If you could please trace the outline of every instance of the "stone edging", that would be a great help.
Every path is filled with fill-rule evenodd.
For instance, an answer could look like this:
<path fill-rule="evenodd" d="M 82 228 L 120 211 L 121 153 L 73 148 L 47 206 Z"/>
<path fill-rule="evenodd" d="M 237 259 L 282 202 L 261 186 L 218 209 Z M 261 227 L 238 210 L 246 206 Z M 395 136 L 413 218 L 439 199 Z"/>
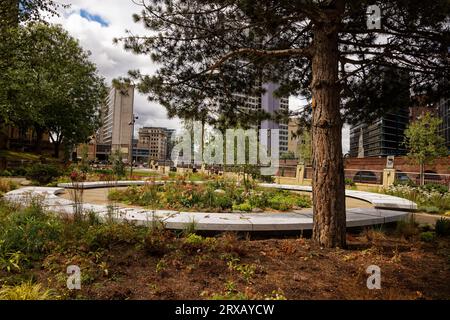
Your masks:
<path fill-rule="evenodd" d="M 288 231 L 311 230 L 313 223 L 313 211 L 308 212 L 264 213 L 222 213 L 184 212 L 165 210 L 147 210 L 132 208 L 118 208 L 113 211 L 117 219 L 132 221 L 142 224 L 150 223 L 156 219 L 164 223 L 165 227 L 169 229 L 184 229 L 193 223 L 196 230 L 219 231 Z M 373 203 L 375 208 L 357 208 L 347 209 L 347 227 L 355 227 L 375 225 L 406 219 L 410 214 L 405 211 L 399 211 L 399 209 L 407 210 L 416 209 L 415 204 L 407 200 L 390 196 L 359 191 L 347 190 L 345 195 Z M 62 198 L 56 195 L 64 191 L 64 188 L 36 187 L 27 187 L 8 192 L 4 198 L 14 202 L 23 203 L 31 196 L 42 196 L 44 205 L 51 210 L 69 214 L 73 214 L 73 201 Z M 85 188 L 111 187 L 133 185 L 141 185 L 149 182 L 143 181 L 117 181 L 117 183 L 103 182 L 85 183 Z M 111 209 L 106 205 L 98 205 L 85 203 L 82 208 L 86 211 L 95 211 L 101 219 L 111 214 Z M 264 187 L 271 187 L 297 191 L 311 191 L 311 187 L 303 186 L 267 184 L 259 184 Z M 392 208 L 397 210 L 388 210 Z M 157 183 L 165 183 L 161 181 Z"/>

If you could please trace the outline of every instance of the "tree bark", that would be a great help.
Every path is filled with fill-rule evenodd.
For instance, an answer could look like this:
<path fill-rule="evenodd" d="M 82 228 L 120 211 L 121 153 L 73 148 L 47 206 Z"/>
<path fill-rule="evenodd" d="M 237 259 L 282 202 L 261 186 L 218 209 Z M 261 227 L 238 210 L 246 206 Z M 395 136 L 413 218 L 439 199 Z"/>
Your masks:
<path fill-rule="evenodd" d="M 338 83 L 338 33 L 335 20 L 330 22 L 317 24 L 314 29 L 314 39 L 315 53 L 312 60 L 312 72 L 313 76 L 311 86 L 313 95 L 312 128 L 313 153 L 312 151 L 313 171 L 312 187 L 313 191 L 313 240 L 324 247 L 346 247 L 345 184 L 341 139 L 342 131 L 342 121 L 340 113 L 340 91 Z"/>
<path fill-rule="evenodd" d="M 44 132 L 44 130 L 43 129 L 39 127 L 35 127 L 36 136 L 35 151 L 37 154 L 41 154 L 42 152 L 42 140 Z"/>
<path fill-rule="evenodd" d="M 420 162 L 420 184 L 422 187 L 425 183 L 425 167 L 424 162 Z"/>
<path fill-rule="evenodd" d="M 57 159 L 59 158 L 60 144 L 59 142 L 55 141 L 54 144 L 54 158 L 58 158 Z"/>

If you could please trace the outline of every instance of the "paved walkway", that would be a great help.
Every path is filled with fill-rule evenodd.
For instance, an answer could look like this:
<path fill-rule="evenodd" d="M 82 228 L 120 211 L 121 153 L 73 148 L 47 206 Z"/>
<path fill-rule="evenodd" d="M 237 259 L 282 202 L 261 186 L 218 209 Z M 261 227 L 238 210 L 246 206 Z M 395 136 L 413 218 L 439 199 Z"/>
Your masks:
<path fill-rule="evenodd" d="M 273 213 L 222 213 L 184 212 L 165 210 L 146 210 L 138 208 L 120 208 L 108 209 L 108 205 L 100 205 L 84 203 L 83 209 L 96 212 L 101 219 L 112 213 L 116 218 L 132 221 L 143 224 L 150 223 L 155 219 L 162 221 L 168 229 L 184 229 L 193 223 L 197 230 L 220 231 L 280 231 L 311 230 L 313 223 L 313 214 L 312 209 L 299 212 Z M 381 194 L 350 190 L 346 190 L 346 196 L 366 201 L 373 204 L 374 208 L 355 208 L 347 209 L 347 227 L 352 227 L 374 225 L 397 221 L 407 218 L 409 214 L 408 210 L 416 209 L 416 205 L 408 200 Z M 34 187 L 26 187 L 6 193 L 5 197 L 12 201 L 23 203 L 33 195 L 41 195 L 44 199 L 44 205 L 52 210 L 71 214 L 73 210 L 73 201 L 57 196 L 60 192 L 64 192 L 64 188 Z M 84 184 L 85 188 L 112 187 L 131 185 L 141 185 L 149 182 L 141 181 L 118 181 L 114 183 L 108 182 L 88 182 Z M 304 186 L 269 184 L 259 184 L 264 187 L 278 188 L 287 190 L 311 192 L 311 187 Z M 69 187 L 71 184 L 61 184 L 60 187 Z M 161 181 L 157 183 L 165 183 Z"/>

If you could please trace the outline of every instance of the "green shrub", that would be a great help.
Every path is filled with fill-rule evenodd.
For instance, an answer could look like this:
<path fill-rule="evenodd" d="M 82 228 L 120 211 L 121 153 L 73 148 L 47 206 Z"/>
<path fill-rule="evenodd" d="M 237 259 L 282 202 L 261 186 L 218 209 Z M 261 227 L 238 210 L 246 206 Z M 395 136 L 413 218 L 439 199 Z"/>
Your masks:
<path fill-rule="evenodd" d="M 201 236 L 194 233 L 191 233 L 186 236 L 183 240 L 183 247 L 191 251 L 196 251 L 204 249 L 212 249 L 214 248 L 216 243 L 216 239 L 207 237 L 206 238 Z"/>
<path fill-rule="evenodd" d="M 428 232 L 424 232 L 420 233 L 420 240 L 424 242 L 430 242 L 434 241 L 435 237 L 435 233 L 430 231 L 426 231 Z"/>
<path fill-rule="evenodd" d="M 351 186 L 351 187 L 355 186 L 355 185 L 354 181 L 350 178 L 345 178 L 345 185 Z"/>
<path fill-rule="evenodd" d="M 435 231 L 437 235 L 442 236 L 449 236 L 450 234 L 450 219 L 444 218 L 440 218 L 440 219 L 436 221 L 435 227 Z"/>
<path fill-rule="evenodd" d="M 118 148 L 114 153 L 110 155 L 109 160 L 112 164 L 112 170 L 115 175 L 119 177 L 121 177 L 125 176 L 125 164 L 123 161 L 123 155 L 122 153 Z"/>
<path fill-rule="evenodd" d="M 243 211 L 248 212 L 252 211 L 252 205 L 248 202 L 244 202 L 240 204 L 233 204 L 232 209 L 238 211 Z"/>
<path fill-rule="evenodd" d="M 0 225 L 0 256 L 5 257 L 8 253 L 21 251 L 26 257 L 32 259 L 42 254 L 50 251 L 57 246 L 61 239 L 63 229 L 61 220 L 43 210 L 41 205 L 36 200 L 32 200 L 30 206 L 26 208 L 9 214 Z"/>
<path fill-rule="evenodd" d="M 448 192 L 449 191 L 448 186 L 434 183 L 428 183 L 420 187 L 422 189 L 431 192 L 435 191 L 440 193 L 443 194 Z"/>
<path fill-rule="evenodd" d="M 437 214 L 438 213 L 441 211 L 438 207 L 434 206 L 420 206 L 419 209 L 419 211 L 423 211 L 427 213 L 433 214 Z"/>
<path fill-rule="evenodd" d="M 161 228 L 155 228 L 150 230 L 147 234 L 144 239 L 144 250 L 151 255 L 158 256 L 163 256 L 168 250 L 168 244 L 170 239 L 171 241 L 172 236 L 170 232 Z"/>
<path fill-rule="evenodd" d="M 34 165 L 30 167 L 27 171 L 26 176 L 27 179 L 38 182 L 41 185 L 45 185 L 49 183 L 54 179 L 55 179 L 61 175 L 62 173 L 60 169 L 54 165 L 48 164 L 34 164 Z"/>
<path fill-rule="evenodd" d="M 9 170 L 5 170 L 1 172 L 0 171 L 0 176 L 3 176 L 8 177 L 12 176 L 12 174 Z"/>
<path fill-rule="evenodd" d="M 16 286 L 5 286 L 0 289 L 0 300 L 54 300 L 58 298 L 52 290 L 43 290 L 41 284 L 33 284 L 30 282 L 26 282 Z"/>
<path fill-rule="evenodd" d="M 95 226 L 91 226 L 87 231 L 84 237 L 84 239 L 89 247 L 93 250 L 100 248 L 108 248 L 114 245 L 121 244 L 136 244 L 140 242 L 144 239 L 145 233 L 145 228 L 138 227 L 133 224 L 126 222 L 122 223 L 111 222 L 107 223 L 101 224 Z"/>

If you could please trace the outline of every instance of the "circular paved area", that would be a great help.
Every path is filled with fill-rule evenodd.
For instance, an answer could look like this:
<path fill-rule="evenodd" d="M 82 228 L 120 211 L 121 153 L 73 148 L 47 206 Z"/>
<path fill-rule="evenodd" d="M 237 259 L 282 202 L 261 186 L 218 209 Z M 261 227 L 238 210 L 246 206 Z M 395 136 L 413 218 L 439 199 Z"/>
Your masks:
<path fill-rule="evenodd" d="M 183 212 L 167 210 L 148 210 L 140 208 L 126 207 L 116 207 L 113 212 L 118 220 L 127 220 L 142 224 L 150 223 L 154 220 L 158 220 L 164 223 L 165 227 L 169 229 L 184 229 L 194 222 L 196 230 L 219 231 L 295 231 L 312 229 L 313 221 L 313 213 L 311 208 L 297 212 L 273 213 L 225 213 Z M 346 196 L 371 203 L 373 207 L 347 208 L 347 227 L 356 227 L 374 225 L 397 221 L 407 218 L 411 210 L 417 209 L 416 204 L 408 200 L 387 195 L 351 190 L 346 190 Z M 27 187 L 11 191 L 5 195 L 8 200 L 23 203 L 32 195 L 41 195 L 45 206 L 54 211 L 71 214 L 73 210 L 73 201 L 57 196 L 72 185 L 68 184 L 60 184 L 58 188 L 42 187 Z M 84 188 L 100 188 L 147 184 L 147 181 L 118 181 L 114 182 L 84 182 Z M 85 203 L 82 209 L 96 212 L 101 219 L 105 217 L 112 212 L 106 204 Z M 263 187 L 277 188 L 295 191 L 311 192 L 311 187 L 305 186 L 270 184 L 259 184 Z M 165 183 L 163 180 L 156 183 Z"/>

